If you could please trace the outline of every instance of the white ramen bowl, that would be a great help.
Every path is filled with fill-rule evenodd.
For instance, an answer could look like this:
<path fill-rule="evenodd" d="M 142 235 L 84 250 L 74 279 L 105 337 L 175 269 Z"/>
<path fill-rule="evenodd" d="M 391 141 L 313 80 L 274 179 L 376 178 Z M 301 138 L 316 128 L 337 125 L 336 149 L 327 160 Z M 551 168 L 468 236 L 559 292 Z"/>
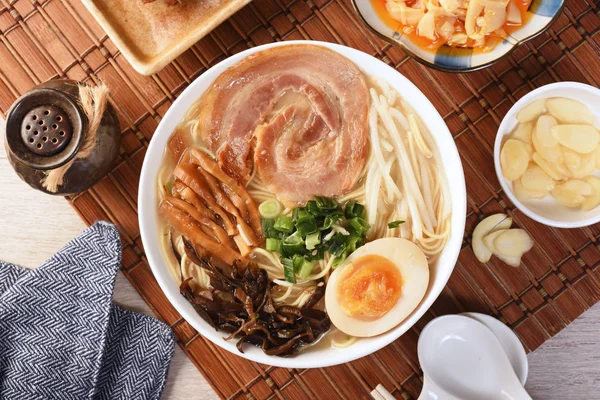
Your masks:
<path fill-rule="evenodd" d="M 591 225 L 600 221 L 600 207 L 589 211 L 583 211 L 577 208 L 569 208 L 561 205 L 550 195 L 541 200 L 531 199 L 519 200 L 514 193 L 512 182 L 508 181 L 503 175 L 500 163 L 500 150 L 518 123 L 516 116 L 521 109 L 532 101 L 543 98 L 562 97 L 578 100 L 589 107 L 594 114 L 596 127 L 599 128 L 600 114 L 600 108 L 596 105 L 600 104 L 600 89 L 588 85 L 575 82 L 560 82 L 542 86 L 524 96 L 512 106 L 500 124 L 495 141 L 494 152 L 494 161 L 496 173 L 502 188 L 514 205 L 527 216 L 545 225 L 561 228 L 577 228 Z M 596 175 L 600 177 L 598 171 Z"/>
<path fill-rule="evenodd" d="M 311 368 L 324 367 L 349 362 L 372 353 L 391 343 L 414 325 L 435 301 L 451 275 L 458 257 L 464 233 L 466 209 L 466 193 L 463 170 L 459 155 L 453 139 L 444 121 L 431 103 L 417 87 L 401 74 L 381 61 L 361 51 L 335 44 L 311 41 L 291 41 L 258 46 L 230 57 L 207 71 L 190 84 L 169 109 L 159 125 L 149 145 L 142 168 L 138 201 L 141 236 L 148 261 L 160 286 L 169 300 L 180 314 L 203 336 L 222 348 L 249 360 L 270 365 L 289 368 Z M 235 340 L 226 341 L 222 338 L 227 335 L 213 328 L 198 315 L 192 306 L 179 292 L 179 286 L 170 273 L 159 244 L 159 229 L 157 176 L 169 138 L 174 128 L 182 120 L 187 109 L 192 105 L 220 74 L 250 54 L 276 46 L 303 44 L 321 45 L 335 51 L 351 60 L 367 75 L 375 75 L 385 80 L 394 88 L 415 108 L 430 131 L 440 150 L 443 166 L 452 189 L 451 194 L 452 213 L 451 220 L 451 236 L 436 264 L 431 267 L 429 286 L 423 300 L 410 316 L 393 329 L 379 336 L 361 339 L 347 348 L 328 348 L 302 352 L 290 358 L 265 355 L 262 350 L 253 346 L 246 346 L 243 355 L 235 347 Z"/>

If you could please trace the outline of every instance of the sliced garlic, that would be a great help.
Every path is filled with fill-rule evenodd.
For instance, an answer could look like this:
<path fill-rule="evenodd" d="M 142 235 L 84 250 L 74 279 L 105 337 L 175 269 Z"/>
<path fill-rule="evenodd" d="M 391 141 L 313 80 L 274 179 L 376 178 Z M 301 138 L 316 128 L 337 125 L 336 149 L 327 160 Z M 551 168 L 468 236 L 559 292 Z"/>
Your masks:
<path fill-rule="evenodd" d="M 592 186 L 588 183 L 582 180 L 577 179 L 573 179 L 566 182 L 562 183 L 562 187 L 566 189 L 580 194 L 583 196 L 588 196 L 593 194 L 593 190 Z"/>
<path fill-rule="evenodd" d="M 543 190 L 540 192 L 538 192 L 526 189 L 523 185 L 521 179 L 513 181 L 513 191 L 517 198 L 521 200 L 534 199 L 541 199 L 547 196 L 549 191 Z"/>
<path fill-rule="evenodd" d="M 593 188 L 593 194 L 585 197 L 585 199 L 581 206 L 583 211 L 588 211 L 594 209 L 600 205 L 600 179 L 595 176 L 589 176 L 584 180 Z"/>
<path fill-rule="evenodd" d="M 567 148 L 563 147 L 562 150 L 565 167 L 566 166 L 572 174 L 572 171 L 576 171 L 580 168 L 581 164 L 581 158 L 579 154 Z"/>
<path fill-rule="evenodd" d="M 529 168 L 524 173 L 521 178 L 521 182 L 524 188 L 529 191 L 537 193 L 540 195 L 544 194 L 544 196 L 548 194 L 555 186 L 555 181 L 538 166 L 535 164 L 530 164 Z"/>
<path fill-rule="evenodd" d="M 483 238 L 483 242 L 486 247 L 492 254 L 496 254 L 496 250 L 494 244 L 497 237 L 506 232 L 510 230 L 508 229 L 500 229 L 502 230 L 497 230 L 493 232 L 492 232 Z"/>
<path fill-rule="evenodd" d="M 546 107 L 549 113 L 562 123 L 573 124 L 593 124 L 594 120 L 594 116 L 590 109 L 585 105 L 573 99 L 561 98 L 551 98 L 546 100 Z"/>
<path fill-rule="evenodd" d="M 586 182 L 579 180 L 569 180 L 555 187 L 551 192 L 554 198 L 561 204 L 567 207 L 579 207 L 585 200 L 584 195 L 592 195 L 592 187 Z"/>
<path fill-rule="evenodd" d="M 524 108 L 519 111 L 516 117 L 519 122 L 528 122 L 533 120 L 543 113 L 545 109 L 545 105 L 546 99 L 538 99 L 528 104 Z"/>
<path fill-rule="evenodd" d="M 497 257 L 508 265 L 516 268 L 520 266 L 521 262 L 521 257 L 513 257 L 507 256 L 500 254 L 495 254 Z"/>
<path fill-rule="evenodd" d="M 475 255 L 478 260 L 483 263 L 488 262 L 491 257 L 492 253 L 483 243 L 483 238 L 490 233 L 498 230 L 510 228 L 513 219 L 502 213 L 498 213 L 490 216 L 482 220 L 476 227 L 473 232 L 472 239 L 472 247 Z"/>
<path fill-rule="evenodd" d="M 537 135 L 533 134 L 532 137 L 532 142 L 535 149 L 540 155 L 542 157 L 547 161 L 552 164 L 563 164 L 563 156 L 559 145 L 551 146 L 544 146 L 540 144 L 537 138 Z"/>
<path fill-rule="evenodd" d="M 558 144 L 557 140 L 552 134 L 552 128 L 558 125 L 556 119 L 549 115 L 543 115 L 538 118 L 536 123 L 535 130 L 535 135 L 537 135 L 537 140 L 540 145 L 548 147 L 552 147 Z"/>
<path fill-rule="evenodd" d="M 518 140 L 513 139 L 509 139 L 504 145 L 501 151 L 500 158 L 503 173 L 506 179 L 510 181 L 513 181 L 521 177 L 521 176 L 526 170 L 528 166 L 530 157 L 528 146 L 524 143 Z"/>
<path fill-rule="evenodd" d="M 532 160 L 549 176 L 553 179 L 556 180 L 560 180 L 563 178 L 562 174 L 558 171 L 550 164 L 545 160 L 541 156 L 539 153 L 535 152 L 534 154 L 533 152 Z"/>
<path fill-rule="evenodd" d="M 519 123 L 516 128 L 512 134 L 511 138 L 516 139 L 528 144 L 532 142 L 532 134 L 534 126 L 533 122 L 527 122 L 525 123 Z"/>
<path fill-rule="evenodd" d="M 523 254 L 530 250 L 533 246 L 533 241 L 524 229 L 509 229 L 499 235 L 494 239 L 493 246 L 495 255 L 499 254 L 506 257 L 516 257 L 521 258 Z"/>
<path fill-rule="evenodd" d="M 560 144 L 581 154 L 586 154 L 596 150 L 596 148 L 600 139 L 600 135 L 597 129 L 590 125 L 557 125 L 551 129 L 553 135 Z"/>
<path fill-rule="evenodd" d="M 583 178 L 593 174 L 596 168 L 596 152 L 594 151 L 587 154 L 579 155 L 579 164 L 577 168 L 571 168 L 567 165 L 571 173 L 571 176 L 575 178 Z M 565 161 L 566 163 L 566 156 Z"/>
<path fill-rule="evenodd" d="M 473 233 L 473 248 L 475 255 L 479 261 L 483 263 L 488 262 L 492 254 L 509 265 L 517 268 L 520 264 L 522 255 L 532 248 L 533 242 L 527 233 L 521 229 L 509 229 L 512 223 L 512 219 L 504 214 L 495 214 L 484 219 L 478 224 Z M 598 182 L 600 185 L 600 178 Z"/>

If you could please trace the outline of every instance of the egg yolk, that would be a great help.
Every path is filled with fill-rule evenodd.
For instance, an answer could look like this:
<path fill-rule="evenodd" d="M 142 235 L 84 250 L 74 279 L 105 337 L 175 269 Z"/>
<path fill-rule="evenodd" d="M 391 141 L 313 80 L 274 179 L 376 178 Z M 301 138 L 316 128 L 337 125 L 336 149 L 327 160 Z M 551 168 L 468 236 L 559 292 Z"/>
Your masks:
<path fill-rule="evenodd" d="M 385 257 L 374 255 L 367 255 L 356 260 L 342 271 L 338 279 L 337 296 L 341 310 L 349 316 L 357 317 L 378 318 L 384 315 L 392 309 L 398 301 L 402 293 L 402 276 L 395 264 Z"/>

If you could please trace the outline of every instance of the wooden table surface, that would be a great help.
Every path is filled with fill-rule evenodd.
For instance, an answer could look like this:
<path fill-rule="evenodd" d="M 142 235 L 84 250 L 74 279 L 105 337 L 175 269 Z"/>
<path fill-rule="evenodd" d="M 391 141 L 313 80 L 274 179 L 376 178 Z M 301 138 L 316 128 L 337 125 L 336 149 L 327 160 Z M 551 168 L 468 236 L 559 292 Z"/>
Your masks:
<path fill-rule="evenodd" d="M 4 146 L 0 144 L 0 194 L 2 238 L 0 242 L 0 259 L 29 268 L 35 268 L 87 227 L 63 198 L 46 195 L 32 189 L 18 178 L 7 161 Z M 600 391 L 600 302 L 569 326 L 528 356 L 529 362 L 529 375 L 526 388 L 534 399 L 563 399 L 598 398 Z M 167 384 L 163 395 L 163 399 L 214 399 L 218 396 L 181 350 L 177 347 L 170 369 Z M 114 301 L 130 309 L 151 315 L 151 311 L 125 277 L 119 272 L 116 282 Z"/>

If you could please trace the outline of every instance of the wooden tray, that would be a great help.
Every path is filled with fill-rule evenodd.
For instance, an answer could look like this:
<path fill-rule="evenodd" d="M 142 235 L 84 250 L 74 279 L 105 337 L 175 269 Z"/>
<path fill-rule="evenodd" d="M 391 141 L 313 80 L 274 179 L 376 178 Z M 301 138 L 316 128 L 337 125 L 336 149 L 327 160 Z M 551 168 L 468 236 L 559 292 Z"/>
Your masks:
<path fill-rule="evenodd" d="M 157 72 L 237 11 L 252 0 L 214 0 L 208 1 L 186 0 L 174 6 L 175 0 L 156 0 L 150 3 L 145 3 L 141 0 L 81 0 L 106 32 L 113 42 L 137 72 L 147 76 Z"/>
<path fill-rule="evenodd" d="M 275 396 L 287 399 L 318 398 L 364 398 L 380 382 L 399 399 L 418 397 L 422 376 L 417 360 L 416 345 L 419 332 L 428 321 L 441 314 L 475 311 L 491 314 L 506 323 L 519 336 L 528 351 L 535 349 L 600 299 L 600 224 L 581 229 L 563 230 L 542 226 L 518 212 L 502 192 L 494 172 L 492 149 L 498 123 L 514 102 L 533 88 L 556 81 L 579 81 L 598 86 L 600 82 L 600 21 L 598 4 L 590 0 L 568 0 L 564 13 L 548 32 L 516 50 L 511 57 L 485 70 L 462 75 L 443 73 L 421 66 L 399 49 L 379 40 L 360 24 L 347 0 L 255 0 L 151 78 L 138 75 L 82 4 L 75 0 L 48 0 L 39 2 L 27 0 L 0 0 L 0 110 L 4 114 L 14 99 L 37 83 L 53 78 L 65 77 L 96 82 L 103 81 L 111 88 L 111 102 L 119 112 L 123 131 L 122 154 L 112 173 L 87 192 L 68 199 L 88 224 L 102 218 L 118 225 L 124 246 L 123 271 L 155 313 L 173 328 L 181 346 L 222 398 L 262 398 Z M 162 116 L 179 93 L 210 66 L 250 46 L 287 39 L 312 39 L 341 43 L 364 51 L 395 67 L 424 91 L 445 119 L 461 152 L 468 190 L 467 226 L 462 250 L 454 274 L 434 306 L 416 326 L 391 345 L 370 356 L 345 365 L 314 370 L 289 370 L 252 363 L 226 352 L 200 337 L 176 312 L 159 289 L 145 260 L 137 220 L 137 184 L 147 144 Z M 475 259 L 470 245 L 472 229 L 483 216 L 499 211 L 510 213 L 518 226 L 527 230 L 536 242 L 533 250 L 525 255 L 522 268 L 511 268 L 494 259 L 484 266 Z"/>

